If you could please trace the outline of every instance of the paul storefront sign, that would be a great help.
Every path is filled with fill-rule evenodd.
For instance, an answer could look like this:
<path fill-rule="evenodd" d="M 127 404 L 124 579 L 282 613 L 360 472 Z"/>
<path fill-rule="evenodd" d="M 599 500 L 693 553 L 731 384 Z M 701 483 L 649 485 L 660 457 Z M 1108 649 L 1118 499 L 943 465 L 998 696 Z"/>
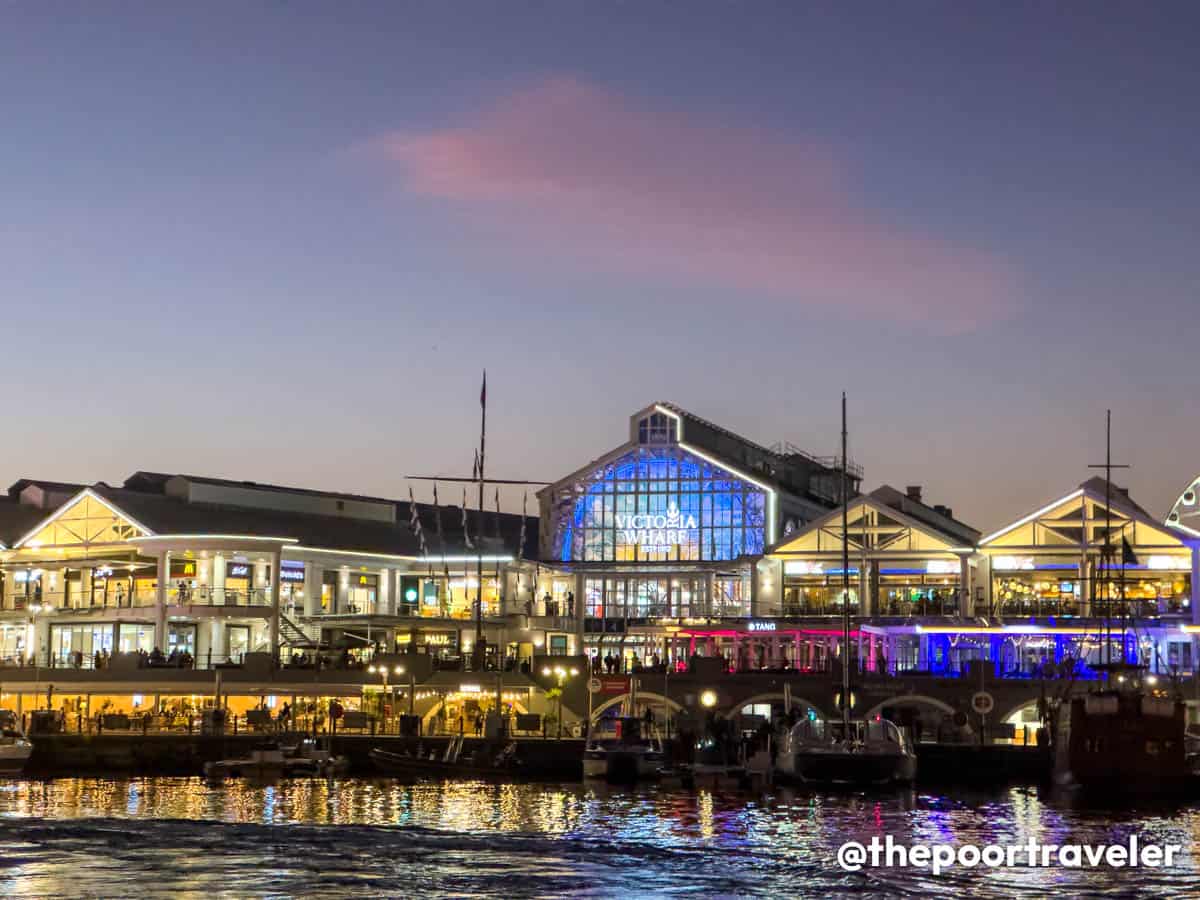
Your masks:
<path fill-rule="evenodd" d="M 667 552 L 672 546 L 695 542 L 698 525 L 697 518 L 693 514 L 683 515 L 676 504 L 671 503 L 666 514 L 639 514 L 629 515 L 617 514 L 615 518 L 617 527 L 622 533 L 624 543 L 638 545 L 651 552 Z"/>

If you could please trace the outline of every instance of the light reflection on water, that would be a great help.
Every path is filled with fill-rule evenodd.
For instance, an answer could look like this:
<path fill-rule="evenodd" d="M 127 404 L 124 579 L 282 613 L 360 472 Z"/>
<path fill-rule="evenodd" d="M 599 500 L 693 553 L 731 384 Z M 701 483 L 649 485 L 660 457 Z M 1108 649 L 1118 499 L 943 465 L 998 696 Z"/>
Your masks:
<path fill-rule="evenodd" d="M 407 785 L 384 779 L 297 780 L 267 786 L 234 780 L 213 788 L 197 778 L 0 781 L 0 892 L 7 896 L 309 895 L 418 894 L 513 896 L 580 894 L 636 896 L 647 893 L 795 895 L 898 893 L 1007 897 L 1027 889 L 1097 895 L 1177 896 L 1200 893 L 1200 881 L 1190 853 L 1192 835 L 1200 831 L 1200 811 L 1184 810 L 1113 814 L 1087 812 L 1048 802 L 1030 788 L 985 796 L 928 794 L 822 795 L 778 791 L 768 796 L 613 789 L 580 785 L 512 785 L 454 782 Z M 959 869 L 936 878 L 916 870 L 882 870 L 850 875 L 835 868 L 834 854 L 842 842 L 892 834 L 899 843 L 977 844 L 1122 842 L 1133 832 L 1150 842 L 1185 844 L 1189 854 L 1174 870 Z"/>

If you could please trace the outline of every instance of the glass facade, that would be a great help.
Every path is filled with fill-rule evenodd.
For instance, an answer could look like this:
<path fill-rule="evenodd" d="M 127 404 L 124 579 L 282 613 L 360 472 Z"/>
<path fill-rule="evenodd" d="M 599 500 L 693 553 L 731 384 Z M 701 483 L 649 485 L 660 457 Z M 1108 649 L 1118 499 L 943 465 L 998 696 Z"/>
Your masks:
<path fill-rule="evenodd" d="M 555 510 L 553 554 L 563 562 L 721 561 L 763 552 L 766 521 L 766 492 L 713 464 L 673 446 L 641 446 L 601 467 L 558 494 Z M 641 423 L 650 437 L 654 416 Z M 669 437 L 670 424 L 663 426 L 664 436 Z"/>

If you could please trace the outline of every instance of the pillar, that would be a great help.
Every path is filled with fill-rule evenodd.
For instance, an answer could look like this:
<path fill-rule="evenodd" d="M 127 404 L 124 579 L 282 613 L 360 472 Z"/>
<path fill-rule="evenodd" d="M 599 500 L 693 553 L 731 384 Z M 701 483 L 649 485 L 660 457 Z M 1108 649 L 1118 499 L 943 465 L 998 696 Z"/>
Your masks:
<path fill-rule="evenodd" d="M 211 600 L 211 605 L 225 605 L 226 558 L 219 553 L 214 556 L 212 563 Z"/>
<path fill-rule="evenodd" d="M 312 562 L 307 562 L 305 566 L 305 575 L 303 585 L 303 613 L 305 617 L 314 616 L 320 612 L 320 602 L 323 580 L 323 571 L 321 567 Z"/>
<path fill-rule="evenodd" d="M 332 603 L 331 613 L 339 613 L 343 612 L 347 609 L 349 601 L 349 572 L 348 567 L 342 566 L 339 571 Z"/>
<path fill-rule="evenodd" d="M 959 615 L 965 618 L 971 618 L 974 614 L 973 586 L 971 575 L 971 567 L 968 554 L 959 554 L 960 568 Z"/>
<path fill-rule="evenodd" d="M 382 568 L 379 573 L 378 580 L 378 590 L 376 600 L 376 613 L 382 615 L 390 615 L 392 611 L 391 604 L 394 595 L 392 581 L 394 574 L 394 570 L 387 568 Z"/>
<path fill-rule="evenodd" d="M 213 617 L 209 623 L 210 629 L 209 644 L 210 658 L 214 664 L 225 661 L 228 651 L 224 624 Z"/>
<path fill-rule="evenodd" d="M 170 551 L 164 550 L 158 558 L 157 587 L 155 614 L 155 629 L 154 646 L 160 649 L 166 646 L 166 627 L 167 618 L 166 611 L 170 569 Z"/>
<path fill-rule="evenodd" d="M 575 602 L 573 627 L 575 634 L 575 644 L 574 653 L 579 654 L 583 653 L 584 639 L 585 603 L 584 599 L 585 581 L 583 572 L 576 572 L 574 578 L 574 592 Z"/>
<path fill-rule="evenodd" d="M 1192 624 L 1200 624 L 1200 543 L 1191 544 L 1191 594 L 1190 599 Z"/>
<path fill-rule="evenodd" d="M 877 595 L 872 591 L 872 587 L 875 582 L 875 564 L 864 560 L 860 564 L 858 583 L 859 603 L 859 617 L 873 616 L 877 611 Z"/>
<path fill-rule="evenodd" d="M 277 662 L 279 658 L 280 633 L 280 589 L 281 551 L 277 549 L 272 552 L 270 559 L 270 582 L 269 586 L 270 602 L 269 639 L 273 661 Z"/>

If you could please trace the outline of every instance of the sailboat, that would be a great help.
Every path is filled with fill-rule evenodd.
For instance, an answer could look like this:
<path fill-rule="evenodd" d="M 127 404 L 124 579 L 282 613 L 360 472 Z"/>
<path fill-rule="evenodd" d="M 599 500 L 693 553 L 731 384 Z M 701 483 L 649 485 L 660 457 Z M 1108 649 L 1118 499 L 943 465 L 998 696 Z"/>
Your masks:
<path fill-rule="evenodd" d="M 1125 547 L 1123 538 L 1119 552 L 1113 542 L 1111 514 L 1112 468 L 1123 468 L 1111 462 L 1111 410 L 1106 421 L 1106 459 L 1104 465 L 1106 481 L 1106 529 L 1101 564 L 1104 604 L 1104 662 L 1094 667 L 1107 675 L 1093 692 L 1071 699 L 1067 748 L 1068 780 L 1089 791 L 1100 791 L 1105 796 L 1175 793 L 1200 789 L 1200 778 L 1197 774 L 1200 747 L 1188 747 L 1186 706 L 1177 691 L 1168 690 L 1145 666 L 1127 661 L 1123 648 L 1120 661 L 1111 659 L 1113 579 L 1117 552 L 1121 553 L 1119 596 L 1121 645 L 1125 646 L 1126 614 L 1124 583 Z"/>
<path fill-rule="evenodd" d="M 841 650 L 840 722 L 805 719 L 793 726 L 784 737 L 778 758 L 778 775 L 781 779 L 807 783 L 865 786 L 911 782 L 916 775 L 917 757 L 907 734 L 894 723 L 879 716 L 867 721 L 851 720 L 850 641 L 848 513 L 849 496 L 847 451 L 846 396 L 842 394 L 842 455 L 841 478 L 842 520 L 842 571 L 843 581 L 842 604 L 843 624 Z"/>

